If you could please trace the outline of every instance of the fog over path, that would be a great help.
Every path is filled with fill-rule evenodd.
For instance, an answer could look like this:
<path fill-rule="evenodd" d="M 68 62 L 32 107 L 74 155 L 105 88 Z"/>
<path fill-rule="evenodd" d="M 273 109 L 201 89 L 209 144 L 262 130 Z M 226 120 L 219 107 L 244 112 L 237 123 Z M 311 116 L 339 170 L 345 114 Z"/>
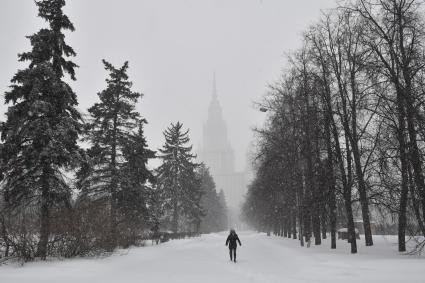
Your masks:
<path fill-rule="evenodd" d="M 403 282 L 405 274 L 410 274 L 409 283 L 422 282 L 425 272 L 423 268 L 423 260 L 412 256 L 397 255 L 396 248 L 392 243 L 392 238 L 375 237 L 376 246 L 369 248 L 360 246 L 358 255 L 351 255 L 346 251 L 350 248 L 344 241 L 338 241 L 338 249 L 330 252 L 327 241 L 322 247 L 300 248 L 297 241 L 250 232 L 239 233 L 243 245 L 238 250 L 238 260 L 236 264 L 229 261 L 225 245 L 226 233 L 204 235 L 198 238 L 172 241 L 160 245 L 131 249 L 106 258 L 78 259 L 50 262 L 28 263 L 23 268 L 11 265 L 0 267 L 0 282 L 64 283 L 73 282 L 150 282 L 154 283 L 163 282 L 171 283 L 175 282 L 198 283 L 221 282 L 270 282 L 346 282 Z"/>

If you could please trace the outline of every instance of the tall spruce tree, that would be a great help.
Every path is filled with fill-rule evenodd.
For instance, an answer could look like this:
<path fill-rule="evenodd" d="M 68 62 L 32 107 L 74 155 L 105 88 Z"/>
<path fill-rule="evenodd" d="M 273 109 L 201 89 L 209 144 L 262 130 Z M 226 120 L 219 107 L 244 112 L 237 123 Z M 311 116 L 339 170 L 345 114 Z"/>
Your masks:
<path fill-rule="evenodd" d="M 200 184 L 200 180 L 195 172 L 199 166 L 194 160 L 196 156 L 192 152 L 192 146 L 189 145 L 190 139 L 188 134 L 189 130 L 184 131 L 182 123 L 178 122 L 175 124 L 171 124 L 164 133 L 165 141 L 163 148 L 159 150 L 162 161 L 162 165 L 158 168 L 157 182 L 160 196 L 165 214 L 167 218 L 171 218 L 171 228 L 174 233 L 177 233 L 179 229 L 179 222 L 183 220 L 189 221 L 199 229 L 200 219 L 202 215 L 202 210 L 200 204 L 200 200 L 202 193 Z M 181 215 L 185 219 L 180 219 Z"/>
<path fill-rule="evenodd" d="M 78 186 L 82 191 L 82 196 L 98 200 L 102 199 L 109 201 L 110 221 L 110 232 L 108 236 L 108 249 L 113 250 L 117 244 L 117 229 L 119 214 L 125 211 L 125 207 L 119 207 L 125 204 L 127 210 L 131 206 L 129 202 L 137 193 L 137 198 L 142 197 L 146 181 L 153 179 L 152 175 L 146 167 L 147 160 L 154 157 L 154 153 L 147 149 L 146 141 L 143 134 L 143 126 L 146 122 L 134 108 L 141 94 L 131 90 L 132 84 L 127 77 L 128 61 L 122 67 L 116 68 L 103 59 L 104 68 L 109 72 L 109 78 L 106 79 L 107 88 L 99 93 L 100 102 L 91 107 L 88 111 L 92 120 L 86 125 L 86 140 L 92 145 L 88 151 L 91 166 L 80 170 Z"/>
<path fill-rule="evenodd" d="M 71 190 L 63 177 L 64 170 L 72 166 L 79 154 L 79 149 L 77 141 L 81 126 L 81 118 L 79 113 L 76 109 L 77 101 L 76 95 L 64 80 L 64 75 L 67 74 L 75 81 L 75 64 L 66 58 L 77 55 L 72 48 L 66 44 L 64 30 L 74 31 L 74 26 L 62 10 L 65 0 L 44 0 L 35 2 L 39 11 L 38 15 L 48 23 L 48 28 L 44 28 L 28 37 L 32 47 L 31 51 L 19 54 L 19 62 L 29 62 L 29 66 L 23 70 L 19 70 L 11 80 L 12 84 L 9 91 L 5 93 L 5 104 L 11 104 L 7 111 L 7 121 L 1 125 L 1 137 L 4 144 L 1 154 L 2 162 L 1 171 L 4 175 L 8 201 L 13 207 L 22 209 L 29 205 L 39 208 L 40 226 L 38 246 L 36 256 L 46 259 L 50 228 L 50 221 L 49 212 L 51 208 L 69 200 Z"/>
<path fill-rule="evenodd" d="M 146 122 L 143 118 L 139 124 L 137 132 L 126 140 L 122 150 L 123 152 L 124 161 L 121 168 L 120 176 L 120 189 L 117 193 L 117 204 L 119 208 L 120 225 L 120 230 L 125 231 L 131 231 L 131 236 L 134 236 L 139 231 L 147 226 L 151 226 L 155 225 L 154 220 L 154 216 L 149 209 L 154 205 L 155 197 L 152 186 L 155 182 L 154 174 L 146 167 L 149 159 L 155 158 L 155 152 L 149 149 L 146 140 L 143 127 Z"/>

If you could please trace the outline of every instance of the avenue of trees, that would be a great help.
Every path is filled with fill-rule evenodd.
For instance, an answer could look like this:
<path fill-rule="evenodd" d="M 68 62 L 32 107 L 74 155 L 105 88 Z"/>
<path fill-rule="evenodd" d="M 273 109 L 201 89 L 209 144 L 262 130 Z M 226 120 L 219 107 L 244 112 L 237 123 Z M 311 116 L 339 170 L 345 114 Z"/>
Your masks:
<path fill-rule="evenodd" d="M 267 113 L 267 122 L 263 128 L 257 129 L 258 145 L 255 161 L 256 173 L 243 207 L 243 214 L 246 220 L 257 229 L 300 240 L 301 245 L 312 242 L 317 245 L 330 234 L 332 249 L 336 248 L 337 229 L 346 227 L 352 254 L 357 252 L 355 220 L 361 220 L 366 246 L 373 246 L 373 229 L 378 233 L 398 233 L 398 248 L 400 252 L 406 251 L 406 241 L 411 235 L 413 241 L 425 235 L 425 185 L 424 178 L 425 128 L 424 95 L 425 85 L 425 27 L 423 2 L 416 0 L 358 0 L 341 2 L 338 8 L 324 13 L 320 20 L 303 33 L 302 47 L 289 55 L 288 64 L 279 81 L 271 85 L 268 93 L 260 104 L 261 110 Z M 416 241 L 416 250 L 423 249 L 424 242 Z"/>
<path fill-rule="evenodd" d="M 86 119 L 77 109 L 77 96 L 66 80 L 76 80 L 75 72 L 76 64 L 70 59 L 77 55 L 71 46 L 67 45 L 64 32 L 74 32 L 74 26 L 62 10 L 66 0 L 40 0 L 35 2 L 38 8 L 38 15 L 47 23 L 47 27 L 28 37 L 32 47 L 30 51 L 19 54 L 19 61 L 29 63 L 25 69 L 17 71 L 11 80 L 12 84 L 4 96 L 8 108 L 5 121 L 0 123 L 0 258 L 18 257 L 27 260 L 51 256 L 74 257 L 113 251 L 116 247 L 128 247 L 163 231 L 201 233 L 227 229 L 226 206 L 223 193 L 217 193 L 214 182 L 206 166 L 196 163 L 188 134 L 181 123 L 172 124 L 164 131 L 165 143 L 159 154 L 149 148 L 144 133 L 145 118 L 136 110 L 136 105 L 143 95 L 133 90 L 127 73 L 129 66 L 128 61 L 118 68 L 103 59 L 103 65 L 108 74 L 105 89 L 98 93 L 98 102 L 89 108 Z M 150 169 L 147 162 L 154 158 L 160 158 L 163 164 L 156 170 Z"/>

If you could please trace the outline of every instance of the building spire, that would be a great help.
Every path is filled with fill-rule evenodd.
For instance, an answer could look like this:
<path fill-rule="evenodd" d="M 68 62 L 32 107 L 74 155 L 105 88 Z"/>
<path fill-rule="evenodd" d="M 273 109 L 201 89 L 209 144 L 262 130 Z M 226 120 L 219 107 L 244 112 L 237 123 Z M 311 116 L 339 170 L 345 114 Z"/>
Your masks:
<path fill-rule="evenodd" d="M 217 99 L 217 94 L 216 79 L 216 73 L 214 70 L 213 75 L 213 86 L 212 93 L 213 99 Z"/>

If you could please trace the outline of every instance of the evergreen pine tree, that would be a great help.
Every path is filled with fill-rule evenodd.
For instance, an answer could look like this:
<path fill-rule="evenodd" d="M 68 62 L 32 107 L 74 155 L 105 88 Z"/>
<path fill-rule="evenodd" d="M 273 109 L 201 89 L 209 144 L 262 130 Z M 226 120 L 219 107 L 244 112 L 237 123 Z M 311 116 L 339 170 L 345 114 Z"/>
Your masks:
<path fill-rule="evenodd" d="M 103 59 L 104 68 L 110 73 L 107 81 L 107 88 L 99 93 L 100 102 L 88 109 L 91 119 L 86 128 L 86 140 L 90 142 L 91 148 L 87 151 L 90 158 L 89 166 L 87 165 L 80 170 L 78 186 L 82 191 L 82 196 L 99 200 L 103 199 L 109 201 L 110 221 L 109 225 L 110 231 L 108 238 L 108 247 L 111 251 L 117 244 L 117 228 L 119 216 L 119 212 L 123 213 L 125 209 L 130 209 L 130 206 L 137 206 L 137 200 L 131 198 L 137 195 L 138 200 L 143 196 L 142 192 L 145 188 L 146 181 L 153 178 L 146 166 L 148 159 L 154 157 L 154 153 L 146 148 L 146 141 L 143 134 L 143 126 L 146 122 L 135 109 L 135 105 L 142 94 L 131 91 L 132 83 L 127 79 L 128 61 L 120 68 L 116 68 Z M 125 205 L 125 208 L 119 209 L 119 205 Z M 130 204 L 130 199 L 136 202 Z"/>
<path fill-rule="evenodd" d="M 150 208 L 154 205 L 153 203 L 155 196 L 151 185 L 155 182 L 152 172 L 146 167 L 149 159 L 155 158 L 155 152 L 148 149 L 143 127 L 145 120 L 140 120 L 137 132 L 126 141 L 122 149 L 124 161 L 120 171 L 120 189 L 117 193 L 117 202 L 121 216 L 119 228 L 123 231 L 131 231 L 132 237 L 140 230 L 137 228 L 143 228 L 147 225 L 151 226 L 155 224 L 151 213 Z"/>
<path fill-rule="evenodd" d="M 49 26 L 28 37 L 32 47 L 31 51 L 19 54 L 19 62 L 29 62 L 28 68 L 18 71 L 12 79 L 11 89 L 5 93 L 5 104 L 12 104 L 7 111 L 7 121 L 1 125 L 1 138 L 4 143 L 1 154 L 2 164 L 1 172 L 5 175 L 5 186 L 8 192 L 8 200 L 15 207 L 34 206 L 39 208 L 40 215 L 40 232 L 38 246 L 36 255 L 44 259 L 48 253 L 47 249 L 50 231 L 50 220 L 49 213 L 51 208 L 69 200 L 71 191 L 63 176 L 64 170 L 72 166 L 79 154 L 79 149 L 77 141 L 81 125 L 80 113 L 76 110 L 77 96 L 63 79 L 66 73 L 75 81 L 75 64 L 66 58 L 77 55 L 72 48 L 66 44 L 64 30 L 74 31 L 74 26 L 62 10 L 65 0 L 44 0 L 35 2 L 39 11 L 38 16 L 45 20 Z"/>
<path fill-rule="evenodd" d="M 159 150 L 162 161 L 162 165 L 158 169 L 157 179 L 159 192 L 164 211 L 167 218 L 171 218 L 171 228 L 174 233 L 178 233 L 180 216 L 183 216 L 199 228 L 200 218 L 202 215 L 202 210 L 200 206 L 200 200 L 202 193 L 200 186 L 200 181 L 196 173 L 196 171 L 199 166 L 194 160 L 196 156 L 192 152 L 192 146 L 189 145 L 190 139 L 188 135 L 189 130 L 184 131 L 182 123 L 178 122 L 175 124 L 171 124 L 164 133 L 165 141 L 163 148 Z"/>

